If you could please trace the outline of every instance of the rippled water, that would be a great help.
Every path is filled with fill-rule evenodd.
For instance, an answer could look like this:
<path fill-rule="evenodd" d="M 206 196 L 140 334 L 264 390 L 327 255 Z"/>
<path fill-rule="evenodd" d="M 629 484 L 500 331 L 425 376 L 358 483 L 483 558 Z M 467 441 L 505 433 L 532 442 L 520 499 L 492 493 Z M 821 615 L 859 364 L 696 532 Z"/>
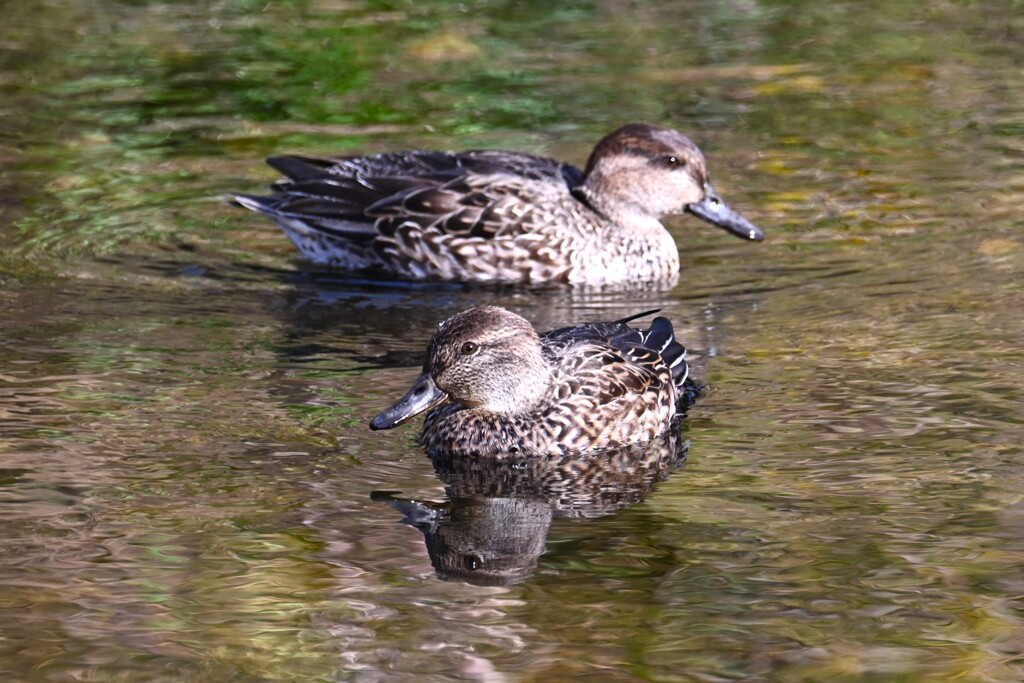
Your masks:
<path fill-rule="evenodd" d="M 1019 681 L 1024 679 L 1024 296 L 1024 161 L 1023 16 L 1015 3 L 801 2 L 494 4 L 242 1 L 195 3 L 50 0 L 6 6 L 0 34 L 0 610 L 0 676 L 6 681 L 548 681 Z M 675 288 L 649 291 L 526 289 L 386 282 L 308 270 L 273 224 L 221 202 L 228 190 L 255 191 L 274 176 L 260 161 L 271 153 L 500 146 L 583 162 L 596 138 L 631 119 L 671 125 L 687 132 L 705 149 L 718 190 L 769 234 L 765 244 L 745 244 L 693 220 L 670 220 L 685 272 Z M 437 321 L 479 303 L 501 303 L 544 329 L 660 308 L 675 321 L 710 389 L 685 422 L 686 462 L 660 452 L 630 464 L 600 463 L 582 473 L 555 461 L 498 471 L 431 461 L 414 446 L 415 427 L 371 434 L 365 423 L 406 389 Z M 504 557 L 517 583 L 473 580 L 488 556 Z"/>

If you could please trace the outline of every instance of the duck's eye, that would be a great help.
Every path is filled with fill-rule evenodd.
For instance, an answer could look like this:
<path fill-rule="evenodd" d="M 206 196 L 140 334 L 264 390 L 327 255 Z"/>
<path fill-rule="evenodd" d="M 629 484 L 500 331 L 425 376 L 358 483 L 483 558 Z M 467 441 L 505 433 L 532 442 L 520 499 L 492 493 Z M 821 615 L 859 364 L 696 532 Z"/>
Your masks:
<path fill-rule="evenodd" d="M 673 155 L 665 158 L 665 162 L 668 167 L 673 168 L 677 168 L 685 166 L 685 160 Z"/>
<path fill-rule="evenodd" d="M 472 341 L 467 341 L 462 344 L 460 348 L 460 353 L 465 356 L 469 356 L 474 354 L 478 352 L 479 348 L 478 344 Z"/>

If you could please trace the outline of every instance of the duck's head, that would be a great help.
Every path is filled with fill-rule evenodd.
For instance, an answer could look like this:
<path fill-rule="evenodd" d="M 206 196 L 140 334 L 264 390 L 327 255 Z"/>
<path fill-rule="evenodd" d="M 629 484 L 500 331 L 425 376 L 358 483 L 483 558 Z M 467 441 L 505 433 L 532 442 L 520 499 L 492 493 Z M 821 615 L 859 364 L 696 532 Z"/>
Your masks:
<path fill-rule="evenodd" d="M 371 422 L 370 427 L 375 430 L 392 428 L 444 402 L 453 401 L 465 407 L 503 415 L 525 415 L 543 399 L 551 380 L 550 370 L 542 354 L 539 336 L 527 320 L 500 307 L 482 306 L 459 313 L 442 322 L 430 340 L 422 372 L 405 396 Z"/>
<path fill-rule="evenodd" d="M 573 191 L 592 207 L 612 220 L 626 222 L 632 217 L 659 218 L 664 215 L 686 211 L 741 238 L 756 241 L 763 240 L 764 236 L 761 230 L 727 206 L 711 185 L 705 159 L 699 148 L 688 138 L 675 130 L 644 124 L 629 124 L 610 133 L 597 144 L 588 161 L 582 180 Z"/>

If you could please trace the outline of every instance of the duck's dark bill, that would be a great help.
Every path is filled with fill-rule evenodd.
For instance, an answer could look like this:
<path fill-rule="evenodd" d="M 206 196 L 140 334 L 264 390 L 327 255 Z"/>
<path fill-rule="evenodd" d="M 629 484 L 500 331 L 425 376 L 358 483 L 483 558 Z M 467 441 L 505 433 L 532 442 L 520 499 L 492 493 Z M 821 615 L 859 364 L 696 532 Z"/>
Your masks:
<path fill-rule="evenodd" d="M 762 241 L 765 237 L 761 230 L 730 208 L 709 185 L 705 198 L 700 202 L 688 205 L 686 210 L 701 219 L 711 224 L 719 227 L 739 237 L 754 241 Z"/>
<path fill-rule="evenodd" d="M 373 419 L 370 424 L 371 430 L 380 430 L 393 428 L 414 417 L 447 400 L 448 396 L 435 385 L 429 373 L 425 371 L 414 383 L 406 395 L 389 408 Z"/>

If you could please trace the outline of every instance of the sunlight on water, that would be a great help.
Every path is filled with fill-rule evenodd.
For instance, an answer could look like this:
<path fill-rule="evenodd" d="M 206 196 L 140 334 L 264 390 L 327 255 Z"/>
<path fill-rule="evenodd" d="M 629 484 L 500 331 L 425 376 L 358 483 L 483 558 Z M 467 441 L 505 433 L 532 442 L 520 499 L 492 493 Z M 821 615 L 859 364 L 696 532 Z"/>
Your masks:
<path fill-rule="evenodd" d="M 46 1 L 8 8 L 0 35 L 0 559 L 0 676 L 11 681 L 499 680 L 734 681 L 1017 681 L 1024 680 L 1021 565 L 1024 560 L 1023 298 L 1021 20 L 1010 6 L 898 3 L 696 3 L 532 6 L 281 1 L 197 3 Z M 769 235 L 764 244 L 743 244 L 686 217 L 668 218 L 684 266 L 679 285 L 628 290 L 488 287 L 396 282 L 308 269 L 271 223 L 222 201 L 230 191 L 257 192 L 275 177 L 261 160 L 271 154 L 498 147 L 584 162 L 597 138 L 627 120 L 679 127 L 705 150 L 716 189 Z M 366 423 L 406 390 L 438 321 L 482 302 L 502 304 L 544 329 L 659 309 L 673 320 L 708 388 L 671 447 L 607 462 L 464 463 L 427 458 L 414 444 L 415 426 L 371 434 Z"/>

